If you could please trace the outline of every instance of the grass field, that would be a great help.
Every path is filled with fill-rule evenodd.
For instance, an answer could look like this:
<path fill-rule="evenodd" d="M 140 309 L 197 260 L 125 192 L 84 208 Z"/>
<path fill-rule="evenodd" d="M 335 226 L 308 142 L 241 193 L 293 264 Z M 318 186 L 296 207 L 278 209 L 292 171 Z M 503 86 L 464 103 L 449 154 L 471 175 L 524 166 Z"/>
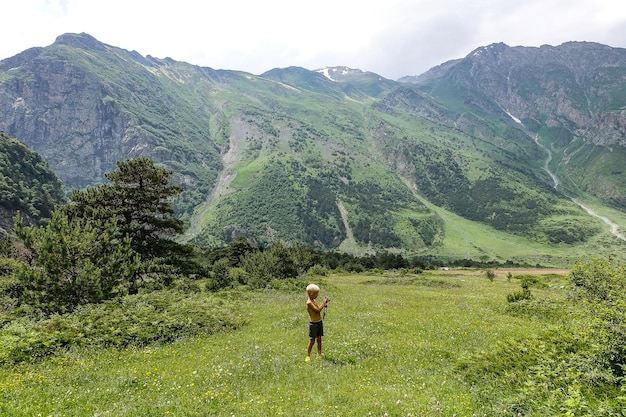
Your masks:
<path fill-rule="evenodd" d="M 332 298 L 325 319 L 324 356 L 306 363 L 307 326 L 305 282 L 301 291 L 243 292 L 241 297 L 249 322 L 241 329 L 200 338 L 182 340 L 173 344 L 126 350 L 72 351 L 31 364 L 0 368 L 0 416 L 400 416 L 499 416 L 508 414 L 479 403 L 475 392 L 461 380 L 457 370 L 458 361 L 480 351 L 489 350 L 494 343 L 533 334 L 542 327 L 541 319 L 514 317 L 506 313 L 506 295 L 520 289 L 516 274 L 543 273 L 547 271 L 511 271 L 515 279 L 507 280 L 507 270 L 496 270 L 496 279 L 490 282 L 483 271 L 434 271 L 412 276 L 386 274 L 374 275 L 332 275 L 319 280 L 321 296 L 328 295 Z M 549 285 L 532 292 L 537 297 L 563 297 L 566 271 L 550 271 Z"/>

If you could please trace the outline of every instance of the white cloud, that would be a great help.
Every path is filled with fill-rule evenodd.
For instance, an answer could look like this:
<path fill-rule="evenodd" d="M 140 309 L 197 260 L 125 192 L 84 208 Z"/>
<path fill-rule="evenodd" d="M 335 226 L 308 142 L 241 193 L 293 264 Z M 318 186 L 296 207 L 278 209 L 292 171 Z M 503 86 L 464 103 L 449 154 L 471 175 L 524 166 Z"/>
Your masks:
<path fill-rule="evenodd" d="M 571 40 L 594 41 L 625 48 L 626 11 L 619 0 L 478 0 L 470 2 L 459 0 L 389 0 L 385 1 L 323 0 L 304 2 L 289 0 L 235 0 L 202 2 L 195 0 L 109 0 L 105 2 L 86 0 L 23 0 L 3 4 L 3 24 L 0 28 L 0 58 L 9 57 L 30 47 L 50 45 L 58 35 L 70 32 L 86 32 L 105 43 L 161 58 L 167 57 L 213 68 L 234 69 L 258 74 L 275 67 L 300 66 L 311 69 L 332 65 L 344 65 L 378 73 L 389 78 L 418 74 L 446 60 L 461 57 L 477 47 L 497 42 L 526 46 L 555 45 Z"/>

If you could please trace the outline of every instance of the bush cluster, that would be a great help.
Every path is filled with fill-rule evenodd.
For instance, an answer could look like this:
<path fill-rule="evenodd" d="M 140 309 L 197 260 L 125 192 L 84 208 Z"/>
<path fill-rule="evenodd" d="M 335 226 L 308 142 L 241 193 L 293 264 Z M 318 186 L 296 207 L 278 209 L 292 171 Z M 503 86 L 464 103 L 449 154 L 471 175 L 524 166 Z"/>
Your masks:
<path fill-rule="evenodd" d="M 570 299 L 550 308 L 546 300 L 535 300 L 530 295 L 530 286 L 539 284 L 537 280 L 522 279 L 522 292 L 508 295 L 508 301 L 516 305 L 510 312 L 543 316 L 550 315 L 552 326 L 541 332 L 539 336 L 520 340 L 507 340 L 495 345 L 490 351 L 477 354 L 459 363 L 459 368 L 484 402 L 496 409 L 505 409 L 525 415 L 621 416 L 626 408 L 626 397 L 622 394 L 626 389 L 626 262 L 612 259 L 594 259 L 578 263 L 572 268 L 569 279 L 571 286 Z"/>
<path fill-rule="evenodd" d="M 40 320 L 28 315 L 17 317 L 3 325 L 0 331 L 0 363 L 8 364 L 31 360 L 51 355 L 59 350 L 80 347 L 109 347 L 124 348 L 132 346 L 138 347 L 156 343 L 165 343 L 202 334 L 211 334 L 219 331 L 238 328 L 245 323 L 245 319 L 238 310 L 236 302 L 205 291 L 193 294 L 172 290 L 160 290 L 106 301 L 102 303 L 85 305 L 70 313 L 55 315 Z"/>

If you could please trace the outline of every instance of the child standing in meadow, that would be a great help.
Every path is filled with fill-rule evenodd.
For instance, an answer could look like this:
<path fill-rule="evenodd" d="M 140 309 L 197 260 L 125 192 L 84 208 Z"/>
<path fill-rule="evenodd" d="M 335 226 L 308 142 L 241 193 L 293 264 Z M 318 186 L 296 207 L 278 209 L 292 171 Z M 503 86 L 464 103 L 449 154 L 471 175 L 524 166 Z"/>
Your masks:
<path fill-rule="evenodd" d="M 322 322 L 321 312 L 330 301 L 329 297 L 325 296 L 322 303 L 319 306 L 316 301 L 315 301 L 319 294 L 320 289 L 316 284 L 311 284 L 307 286 L 306 290 L 308 294 L 308 299 L 306 304 L 310 319 L 309 326 L 309 338 L 310 340 L 307 349 L 307 354 L 305 360 L 307 362 L 311 361 L 310 357 L 313 346 L 317 341 L 317 356 L 321 358 L 322 352 L 323 320 Z"/>

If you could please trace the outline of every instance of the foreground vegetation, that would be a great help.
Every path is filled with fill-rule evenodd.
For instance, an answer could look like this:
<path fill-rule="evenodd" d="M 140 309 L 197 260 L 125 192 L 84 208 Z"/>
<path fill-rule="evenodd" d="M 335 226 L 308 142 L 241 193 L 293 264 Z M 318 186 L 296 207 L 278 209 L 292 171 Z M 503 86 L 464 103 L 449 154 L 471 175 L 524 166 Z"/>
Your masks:
<path fill-rule="evenodd" d="M 395 415 L 440 415 L 437 406 L 451 416 L 453 412 L 469 414 L 483 409 L 454 366 L 459 357 L 494 344 L 504 336 L 525 336 L 532 322 L 506 316 L 504 295 L 517 286 L 500 279 L 493 284 L 480 275 L 430 276 L 415 280 L 409 277 L 366 275 L 332 275 L 321 281 L 322 292 L 333 297 L 326 316 L 325 358 L 305 364 L 306 331 L 305 294 L 303 290 L 267 291 L 241 301 L 249 324 L 240 330 L 184 340 L 168 345 L 154 345 L 138 349 L 73 350 L 38 363 L 4 368 L 1 375 L 2 413 L 14 415 L 114 415 L 118 416 L 159 415 L 382 415 L 386 412 Z"/>
<path fill-rule="evenodd" d="M 193 291 L 192 299 L 204 298 L 222 309 L 213 312 L 239 323 L 212 332 L 141 345 L 62 349 L 47 358 L 0 367 L 0 414 L 16 416 L 50 415 L 181 416 L 233 415 L 258 416 L 352 415 L 356 416 L 523 415 L 603 416 L 622 415 L 626 400 L 620 390 L 622 379 L 618 364 L 623 362 L 622 341 L 623 315 L 596 297 L 612 301 L 620 280 L 596 280 L 610 285 L 589 285 L 595 277 L 607 278 L 620 271 L 599 260 L 573 268 L 571 280 L 564 273 L 494 270 L 432 271 L 420 274 L 390 273 L 336 274 L 275 282 L 270 289 L 250 290 L 240 287 L 214 293 Z M 332 299 L 325 318 L 324 357 L 305 364 L 306 333 L 305 284 L 314 279 Z M 584 306 L 588 288 L 600 289 L 593 294 L 598 313 L 590 316 Z M 160 326 L 152 317 L 142 317 L 135 326 L 152 321 L 153 326 Z M 605 327 L 607 314 L 611 316 L 612 329 Z M 575 304 L 568 298 L 581 296 Z"/>

